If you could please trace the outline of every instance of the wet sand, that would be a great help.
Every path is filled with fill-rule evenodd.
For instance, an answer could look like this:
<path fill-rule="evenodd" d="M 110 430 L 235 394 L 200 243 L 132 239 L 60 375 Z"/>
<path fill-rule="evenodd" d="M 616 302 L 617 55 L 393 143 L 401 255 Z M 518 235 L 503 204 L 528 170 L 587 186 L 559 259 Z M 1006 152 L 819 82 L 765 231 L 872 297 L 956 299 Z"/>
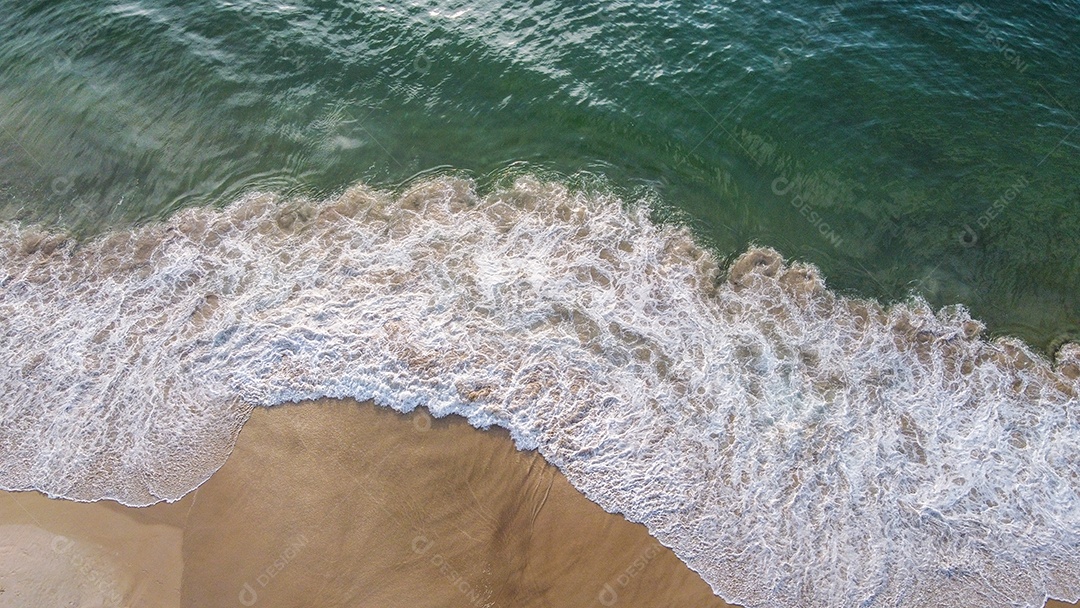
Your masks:
<path fill-rule="evenodd" d="M 700 578 L 648 535 L 644 527 L 603 511 L 570 486 L 560 473 L 532 452 L 518 452 L 504 431 L 479 432 L 457 417 L 433 421 L 423 410 L 406 416 L 368 404 L 328 401 L 256 410 L 244 428 L 231 458 L 207 483 L 177 503 L 134 509 L 108 502 L 80 503 L 52 500 L 35 493 L 2 493 L 0 502 L 0 607 L 66 606 L 195 607 L 222 606 L 372 606 L 408 608 L 430 606 L 674 606 L 725 607 Z"/>
<path fill-rule="evenodd" d="M 178 502 L 133 510 L 112 502 L 76 503 L 48 499 L 37 493 L 0 494 L 0 605 L 14 607 L 71 606 L 180 607 L 247 606 L 519 607 L 672 606 L 723 607 L 704 582 L 637 525 L 605 512 L 581 495 L 535 453 L 516 451 L 505 431 L 477 432 L 460 418 L 433 420 L 422 410 L 407 416 L 369 405 L 340 400 L 255 410 L 228 461 L 205 485 Z"/>

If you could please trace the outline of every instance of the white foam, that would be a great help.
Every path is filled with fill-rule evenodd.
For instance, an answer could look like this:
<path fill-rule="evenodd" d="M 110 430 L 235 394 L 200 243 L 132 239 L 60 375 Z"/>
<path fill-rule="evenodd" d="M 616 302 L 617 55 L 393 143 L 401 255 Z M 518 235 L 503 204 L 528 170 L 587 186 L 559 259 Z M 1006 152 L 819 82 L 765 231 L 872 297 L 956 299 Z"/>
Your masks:
<path fill-rule="evenodd" d="M 647 208 L 527 179 L 481 198 L 467 182 L 443 178 L 421 183 L 397 199 L 359 187 L 326 202 L 278 201 L 269 195 L 250 196 L 221 211 L 187 210 L 162 223 L 75 246 L 57 237 L 11 226 L 0 228 L 1 410 L 0 485 L 86 501 L 107 497 L 135 506 L 180 498 L 220 467 L 251 407 L 325 397 L 368 399 L 404 412 L 425 404 L 437 416 L 458 412 L 479 427 L 504 426 L 522 449 L 536 448 L 600 506 L 643 523 L 727 600 L 749 606 L 1042 605 L 1046 596 L 1080 599 L 1080 425 L 1077 421 L 1080 349 L 1069 344 L 1055 367 L 1013 341 L 985 342 L 963 308 L 934 312 L 919 301 L 884 311 L 874 303 L 840 298 L 825 289 L 812 266 L 786 265 L 772 250 L 751 249 L 721 281 L 714 257 L 694 244 L 685 229 L 651 223 Z"/>

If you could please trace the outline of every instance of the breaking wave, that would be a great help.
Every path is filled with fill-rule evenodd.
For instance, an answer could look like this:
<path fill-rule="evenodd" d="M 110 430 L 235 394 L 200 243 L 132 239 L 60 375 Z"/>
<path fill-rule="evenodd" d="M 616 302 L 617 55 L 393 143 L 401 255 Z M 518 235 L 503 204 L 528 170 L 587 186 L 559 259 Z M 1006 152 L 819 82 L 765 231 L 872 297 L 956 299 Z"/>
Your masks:
<path fill-rule="evenodd" d="M 358 186 L 333 199 L 315 202 L 252 194 L 222 210 L 188 209 L 166 221 L 80 243 L 33 227 L 0 226 L 0 387 L 0 486 L 79 500 L 111 498 L 133 506 L 178 499 L 221 466 L 251 408 L 324 397 L 369 399 L 403 412 L 424 404 L 437 416 L 459 413 L 477 427 L 504 426 L 521 449 L 537 449 L 595 503 L 645 525 L 727 600 L 749 606 L 1041 605 L 1046 597 L 1080 598 L 1080 346 L 1065 345 L 1053 365 L 1017 341 L 980 338 L 983 327 L 959 307 L 934 312 L 920 300 L 888 308 L 829 292 L 814 267 L 785 263 L 774 250 L 751 248 L 723 274 L 713 254 L 694 243 L 687 229 L 651 222 L 648 207 L 528 178 L 481 197 L 469 181 L 436 177 L 395 196 Z"/>

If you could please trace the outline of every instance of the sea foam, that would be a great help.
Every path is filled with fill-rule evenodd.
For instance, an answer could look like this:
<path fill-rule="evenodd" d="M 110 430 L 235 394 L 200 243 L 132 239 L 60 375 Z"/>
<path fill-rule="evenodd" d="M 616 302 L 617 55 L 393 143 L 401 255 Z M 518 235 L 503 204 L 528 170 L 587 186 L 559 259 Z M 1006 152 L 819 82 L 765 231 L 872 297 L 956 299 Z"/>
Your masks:
<path fill-rule="evenodd" d="M 786 262 L 774 251 L 754 247 L 723 273 L 712 254 L 695 243 L 685 228 L 651 222 L 649 208 L 530 179 L 480 197 L 469 181 L 437 177 L 395 197 L 358 186 L 328 201 L 291 201 L 253 194 L 222 210 L 188 209 L 162 222 L 76 244 L 56 234 L 10 225 L 0 227 L 0 387 L 0 486 L 80 500 L 111 498 L 133 506 L 180 498 L 221 466 L 251 408 L 324 397 L 369 399 L 403 412 L 424 404 L 437 416 L 458 413 L 478 427 L 503 426 L 521 449 L 536 449 L 595 503 L 645 525 L 727 600 L 749 606 L 1042 605 L 1045 597 L 1080 598 L 1080 347 L 1066 344 L 1053 365 L 1016 341 L 981 339 L 982 326 L 959 307 L 935 311 L 919 300 L 885 309 L 873 302 L 840 297 L 827 290 L 814 267 Z"/>

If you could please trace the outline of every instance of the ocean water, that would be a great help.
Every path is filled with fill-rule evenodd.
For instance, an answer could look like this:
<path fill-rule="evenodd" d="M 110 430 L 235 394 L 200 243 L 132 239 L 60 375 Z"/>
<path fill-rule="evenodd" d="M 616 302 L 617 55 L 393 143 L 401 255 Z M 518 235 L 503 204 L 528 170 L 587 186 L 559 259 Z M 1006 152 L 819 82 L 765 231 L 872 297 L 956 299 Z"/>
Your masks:
<path fill-rule="evenodd" d="M 644 524 L 727 600 L 750 606 L 1041 605 L 1046 596 L 1080 598 L 1080 422 L 1080 294 L 1079 13 L 1071 3 L 992 4 L 771 3 L 413 3 L 216 2 L 195 6 L 140 0 L 94 6 L 71 2 L 0 3 L 0 319 L 0 415 L 0 486 L 83 500 L 112 498 L 131 505 L 178 499 L 220 467 L 251 408 L 326 396 L 370 399 L 405 412 L 419 405 L 509 429 L 520 448 L 536 448 L 594 502 Z"/>

